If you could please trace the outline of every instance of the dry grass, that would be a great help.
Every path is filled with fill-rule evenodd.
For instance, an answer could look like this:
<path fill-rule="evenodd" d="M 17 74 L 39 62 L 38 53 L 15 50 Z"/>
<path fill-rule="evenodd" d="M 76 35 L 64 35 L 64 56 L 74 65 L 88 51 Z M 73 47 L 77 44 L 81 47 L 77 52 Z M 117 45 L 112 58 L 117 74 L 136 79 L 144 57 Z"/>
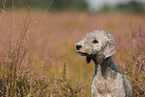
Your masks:
<path fill-rule="evenodd" d="M 76 95 L 86 96 L 90 96 L 90 92 L 92 77 L 94 73 L 94 63 L 88 64 L 85 62 L 85 58 L 77 54 L 75 50 L 75 42 L 85 35 L 87 33 L 94 30 L 105 30 L 111 33 L 114 37 L 116 41 L 116 47 L 117 51 L 113 57 L 118 66 L 121 68 L 130 81 L 133 88 L 134 96 L 138 96 L 145 95 L 145 71 L 145 56 L 144 58 L 145 53 L 144 48 L 145 42 L 145 21 L 144 16 L 135 15 L 129 16 L 130 15 L 112 14 L 99 14 L 93 15 L 85 13 L 68 12 L 54 13 L 47 13 L 43 19 L 44 13 L 42 12 L 31 12 L 24 10 L 19 10 L 14 12 L 9 11 L 5 12 L 5 11 L 0 12 L 0 75 L 0 79 L 5 81 L 0 81 L 0 82 L 4 83 L 3 88 L 0 88 L 0 95 L 14 95 L 10 92 L 16 91 L 15 95 L 39 96 L 41 95 L 50 96 L 58 96 L 67 95 L 71 96 Z M 15 81 L 9 78 L 11 77 L 19 79 Z M 14 18 L 11 17 L 14 13 Z M 15 82 L 10 83 L 10 81 L 14 81 Z M 13 83 L 15 87 L 12 88 Z M 67 64 L 67 67 L 63 64 Z M 12 90 L 9 90 L 9 86 Z M 15 84 L 18 82 L 20 84 Z"/>

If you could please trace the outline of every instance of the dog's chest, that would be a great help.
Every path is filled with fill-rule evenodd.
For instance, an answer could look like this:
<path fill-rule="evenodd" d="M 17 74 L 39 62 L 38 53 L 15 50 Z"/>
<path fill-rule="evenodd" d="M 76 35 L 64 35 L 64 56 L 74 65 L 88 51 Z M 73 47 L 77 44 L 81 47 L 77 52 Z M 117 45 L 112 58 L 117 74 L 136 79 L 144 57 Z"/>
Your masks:
<path fill-rule="evenodd" d="M 98 92 L 103 93 L 108 93 L 114 90 L 114 86 L 116 85 L 115 81 L 116 83 L 117 77 L 116 79 L 117 73 L 116 72 L 111 70 L 109 67 L 105 69 L 102 69 L 101 66 L 98 65 L 97 72 L 96 76 L 95 74 L 94 76 L 92 86 L 95 86 L 98 91 Z M 102 71 L 105 70 L 107 71 Z"/>
<path fill-rule="evenodd" d="M 92 84 L 92 86 L 95 86 L 95 88 L 98 92 L 102 94 L 106 93 L 110 93 L 113 89 L 112 84 L 114 87 L 115 84 L 113 80 L 106 80 L 102 78 L 94 78 Z"/>

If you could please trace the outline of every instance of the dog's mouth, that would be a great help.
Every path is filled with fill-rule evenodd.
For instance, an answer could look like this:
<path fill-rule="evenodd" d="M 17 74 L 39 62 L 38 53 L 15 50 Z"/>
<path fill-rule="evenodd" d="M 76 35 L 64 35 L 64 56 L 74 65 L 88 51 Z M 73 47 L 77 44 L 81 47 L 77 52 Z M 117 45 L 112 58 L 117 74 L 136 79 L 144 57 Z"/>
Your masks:
<path fill-rule="evenodd" d="M 97 53 L 92 53 L 94 54 L 86 52 L 82 52 L 78 50 L 77 49 L 77 54 L 78 52 L 81 56 L 85 56 L 92 57 L 97 55 Z"/>
<path fill-rule="evenodd" d="M 82 56 L 88 56 L 90 54 L 87 53 L 78 51 L 77 53 L 78 53 Z"/>

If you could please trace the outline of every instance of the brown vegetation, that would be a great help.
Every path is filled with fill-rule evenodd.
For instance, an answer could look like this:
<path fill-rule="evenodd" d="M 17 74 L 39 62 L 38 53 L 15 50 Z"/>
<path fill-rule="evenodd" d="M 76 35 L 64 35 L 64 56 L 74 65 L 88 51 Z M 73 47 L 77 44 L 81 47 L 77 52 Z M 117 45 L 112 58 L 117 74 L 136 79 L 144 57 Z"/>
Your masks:
<path fill-rule="evenodd" d="M 43 79 L 45 85 L 45 80 L 54 83 L 53 86 L 49 86 L 50 90 L 53 90 L 52 87 L 55 86 L 55 88 L 64 89 L 64 87 L 68 89 L 67 92 L 71 91 L 70 87 L 77 87 L 81 83 L 81 95 L 90 95 L 91 84 L 94 71 L 94 63 L 88 64 L 85 61 L 85 57 L 83 58 L 76 53 L 75 48 L 75 42 L 79 40 L 83 36 L 87 33 L 96 30 L 105 30 L 111 33 L 114 37 L 116 41 L 116 49 L 117 51 L 113 57 L 116 63 L 123 71 L 130 81 L 133 89 L 134 95 L 145 95 L 145 85 L 144 87 L 145 79 L 144 73 L 145 65 L 145 56 L 144 58 L 145 53 L 144 48 L 145 42 L 145 20 L 144 16 L 136 15 L 109 14 L 93 14 L 71 12 L 51 13 L 46 14 L 45 16 L 43 12 L 29 12 L 25 10 L 13 12 L 8 11 L 6 12 L 4 11 L 0 12 L 0 66 L 0 79 L 6 78 L 4 82 L 6 83 L 7 78 L 3 77 L 5 72 L 9 70 L 3 72 L 2 70 L 6 69 L 5 64 L 12 64 L 11 61 L 17 62 L 18 66 L 20 71 L 18 73 L 26 75 L 30 81 L 29 75 L 32 77 L 39 78 L 45 76 Z M 64 62 L 67 66 L 67 70 L 66 76 L 72 80 L 71 86 L 59 86 L 54 82 L 53 78 L 59 78 L 61 74 L 59 73 L 62 71 Z M 41 91 L 36 89 L 37 92 L 27 91 L 25 95 L 35 95 Z M 53 94 L 58 95 L 54 90 L 49 93 L 54 96 Z M 41 94 L 47 94 L 43 89 Z M 36 82 L 34 86 L 39 86 Z M 30 87 L 27 90 L 32 87 L 28 81 Z M 3 89 L 0 88 L 0 93 Z M 9 54 L 13 56 L 14 57 L 10 57 Z M 7 93 L 8 91 L 4 91 Z M 69 95 L 73 95 L 73 93 Z"/>

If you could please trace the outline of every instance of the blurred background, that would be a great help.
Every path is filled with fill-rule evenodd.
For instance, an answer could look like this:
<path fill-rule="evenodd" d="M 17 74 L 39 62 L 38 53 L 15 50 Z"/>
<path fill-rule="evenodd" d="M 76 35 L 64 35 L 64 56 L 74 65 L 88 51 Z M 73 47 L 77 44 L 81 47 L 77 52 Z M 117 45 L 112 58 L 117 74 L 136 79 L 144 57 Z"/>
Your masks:
<path fill-rule="evenodd" d="M 88 33 L 94 30 L 105 30 L 111 33 L 116 41 L 116 52 L 113 56 L 115 63 L 119 66 L 131 83 L 133 89 L 133 93 L 134 97 L 143 97 L 145 94 L 145 49 L 144 44 L 145 46 L 145 0 L 0 0 L 0 96 L 5 95 L 14 96 L 28 96 L 26 97 L 35 96 L 53 97 L 60 96 L 83 96 L 87 97 L 91 95 L 91 85 L 94 72 L 94 63 L 87 64 L 85 58 L 76 53 L 75 47 L 75 43 L 83 37 Z"/>
<path fill-rule="evenodd" d="M 145 0 L 100 0 L 78 0 L 54 0 L 54 1 L 49 11 L 65 11 L 63 10 L 84 11 L 93 13 L 102 12 L 118 12 L 116 11 L 127 13 L 144 13 L 144 6 Z M 29 6 L 32 9 L 41 10 L 39 9 L 44 9 L 48 8 L 49 4 L 52 0 L 42 0 L 44 1 L 38 0 L 1 0 L 0 3 L 0 8 L 3 9 L 7 9 L 12 8 L 12 5 L 15 8 L 24 8 Z"/>

